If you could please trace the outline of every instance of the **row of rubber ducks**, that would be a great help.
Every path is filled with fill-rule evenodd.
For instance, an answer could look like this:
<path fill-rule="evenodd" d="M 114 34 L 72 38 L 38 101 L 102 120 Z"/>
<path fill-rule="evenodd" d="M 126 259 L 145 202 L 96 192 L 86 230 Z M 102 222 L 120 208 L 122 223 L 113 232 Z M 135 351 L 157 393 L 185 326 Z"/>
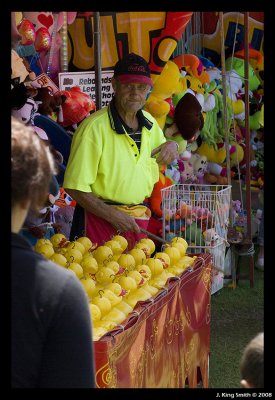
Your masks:
<path fill-rule="evenodd" d="M 35 250 L 56 263 L 72 271 L 80 281 L 86 291 L 89 301 L 89 305 L 93 326 L 93 338 L 96 342 L 105 334 L 124 322 L 139 302 L 144 302 L 155 297 L 166 284 L 169 278 L 181 275 L 186 269 L 191 267 L 197 256 L 191 257 L 186 255 L 188 244 L 182 237 L 174 237 L 169 245 L 165 245 L 161 252 L 155 252 L 155 244 L 150 238 L 142 238 L 131 251 L 127 251 L 128 242 L 123 236 L 117 235 L 99 247 L 94 244 L 88 238 L 83 236 L 70 243 L 63 234 L 55 234 L 49 239 L 39 239 L 35 246 Z"/>

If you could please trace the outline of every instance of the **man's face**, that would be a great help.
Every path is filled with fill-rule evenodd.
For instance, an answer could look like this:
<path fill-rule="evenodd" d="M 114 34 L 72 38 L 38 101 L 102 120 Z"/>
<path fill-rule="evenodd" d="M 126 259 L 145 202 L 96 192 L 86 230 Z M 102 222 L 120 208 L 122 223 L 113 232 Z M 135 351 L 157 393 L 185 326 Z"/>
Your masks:
<path fill-rule="evenodd" d="M 135 113 L 143 107 L 150 89 L 150 86 L 145 84 L 140 83 L 136 83 L 122 84 L 117 80 L 113 78 L 112 83 L 114 91 L 115 91 L 116 105 L 120 108 L 125 112 L 131 112 Z"/>

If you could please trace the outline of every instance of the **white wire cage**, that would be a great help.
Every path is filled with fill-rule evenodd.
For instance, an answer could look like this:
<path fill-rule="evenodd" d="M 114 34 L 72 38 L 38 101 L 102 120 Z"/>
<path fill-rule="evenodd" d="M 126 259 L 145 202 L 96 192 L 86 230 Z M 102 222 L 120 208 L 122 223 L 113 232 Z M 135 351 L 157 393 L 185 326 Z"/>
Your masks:
<path fill-rule="evenodd" d="M 225 250 L 227 245 L 227 231 L 229 219 L 229 210 L 231 202 L 231 185 L 210 185 L 188 184 L 176 184 L 161 190 L 163 221 L 163 227 L 162 231 L 163 239 L 169 242 L 175 237 L 182 237 L 188 242 L 188 253 L 210 253 L 213 267 L 212 272 L 212 294 L 223 287 L 223 277 L 225 254 Z"/>
<path fill-rule="evenodd" d="M 231 185 L 210 185 L 188 184 L 176 184 L 161 190 L 163 221 L 163 227 L 162 232 L 164 240 L 169 241 L 175 236 L 183 237 L 187 242 L 189 251 L 195 250 L 201 252 L 210 247 L 217 245 L 222 239 L 227 240 L 227 231 L 231 198 Z"/>

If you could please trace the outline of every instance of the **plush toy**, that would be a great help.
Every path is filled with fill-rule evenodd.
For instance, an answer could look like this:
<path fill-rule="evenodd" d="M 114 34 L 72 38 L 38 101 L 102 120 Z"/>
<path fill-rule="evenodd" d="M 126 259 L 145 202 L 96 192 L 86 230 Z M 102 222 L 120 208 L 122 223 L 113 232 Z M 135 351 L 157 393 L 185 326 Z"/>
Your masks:
<path fill-rule="evenodd" d="M 43 87 L 38 89 L 37 90 L 37 94 L 34 99 L 37 103 L 38 101 L 38 109 L 39 113 L 43 115 L 47 115 L 53 119 L 56 120 L 62 121 L 63 117 L 63 115 L 56 116 L 55 113 L 62 111 L 62 109 L 61 105 L 65 102 L 66 98 L 65 96 L 60 94 L 60 92 L 54 93 L 47 87 Z"/>
<path fill-rule="evenodd" d="M 236 71 L 232 70 L 226 72 L 227 95 L 228 100 L 233 110 L 235 120 L 236 119 L 244 120 L 245 116 L 244 112 L 245 108 L 245 106 L 244 101 L 240 98 L 237 97 L 239 92 L 240 93 L 243 86 L 243 83 L 241 78 L 237 73 Z"/>
<path fill-rule="evenodd" d="M 236 57 L 228 57 L 225 62 L 225 65 L 226 71 L 230 71 L 234 70 L 235 71 L 237 75 L 239 75 L 241 79 L 243 84 L 244 84 L 245 69 L 244 66 L 244 60 Z M 249 64 L 248 65 L 248 71 L 249 89 L 252 91 L 256 90 L 260 84 L 260 81 L 254 71 L 253 67 Z"/>
<path fill-rule="evenodd" d="M 189 93 L 185 93 L 182 97 L 177 104 L 175 108 L 174 122 L 176 125 L 182 137 L 186 140 L 190 140 L 196 133 L 202 129 L 204 124 L 204 120 L 201 112 L 202 108 L 196 97 Z"/>
<path fill-rule="evenodd" d="M 152 193 L 149 199 L 149 207 L 151 210 L 153 214 L 160 218 L 162 217 L 162 213 L 161 204 L 162 200 L 161 195 L 161 189 L 163 189 L 173 184 L 172 180 L 167 176 L 166 177 L 163 173 L 165 169 L 166 168 L 162 167 L 160 168 L 160 174 L 159 181 L 155 183 Z M 162 169 L 163 172 L 161 172 Z"/>
<path fill-rule="evenodd" d="M 193 172 L 197 179 L 197 181 L 199 184 L 203 184 L 203 179 L 204 175 L 207 170 L 207 158 L 204 156 L 200 156 L 200 155 L 195 153 L 191 155 L 190 161 L 193 167 Z"/>
<path fill-rule="evenodd" d="M 172 60 L 178 66 L 180 71 L 184 68 L 188 74 L 191 75 L 200 80 L 201 84 L 210 82 L 209 76 L 205 70 L 204 66 L 200 58 L 193 54 L 183 54 L 176 57 Z"/>
<path fill-rule="evenodd" d="M 262 104 L 261 109 L 253 114 L 249 116 L 249 128 L 252 130 L 257 130 L 264 127 L 264 104 Z M 239 119 L 238 124 L 241 127 L 245 127 L 245 121 Z"/>
<path fill-rule="evenodd" d="M 179 150 L 180 158 L 184 160 L 188 160 L 191 156 L 190 151 L 187 151 L 187 146 L 189 141 L 192 141 L 202 128 L 204 123 L 204 121 L 201 110 L 202 108 L 195 96 L 189 93 L 185 93 L 178 101 L 175 105 L 175 110 L 173 120 L 170 116 L 166 120 L 167 123 L 164 129 L 164 133 L 167 138 L 174 140 L 179 144 Z"/>
<path fill-rule="evenodd" d="M 55 204 L 59 207 L 63 207 L 70 206 L 75 207 L 76 205 L 76 201 L 72 199 L 72 197 L 67 193 L 65 191 L 63 187 L 60 187 L 59 190 L 59 197 L 56 201 Z"/>
<path fill-rule="evenodd" d="M 185 239 L 188 243 L 189 245 L 198 246 L 196 247 L 205 246 L 205 243 L 204 238 L 202 232 L 200 228 L 198 228 L 197 224 L 194 220 L 191 225 L 187 226 L 185 233 Z"/>
<path fill-rule="evenodd" d="M 228 247 L 229 245 L 225 238 L 221 237 L 215 230 L 214 228 L 211 228 L 204 231 L 203 234 L 206 246 L 209 246 L 213 247 L 218 245 L 222 243 L 226 243 L 224 244 Z"/>
<path fill-rule="evenodd" d="M 194 174 L 193 167 L 190 161 L 186 161 L 179 159 L 178 162 L 180 174 L 180 183 L 191 183 L 196 182 L 196 177 Z"/>
<path fill-rule="evenodd" d="M 242 162 L 244 158 L 244 152 L 243 148 L 240 144 L 235 142 L 231 142 L 231 146 L 234 146 L 236 149 L 236 151 L 230 153 L 230 167 L 236 166 Z"/>
<path fill-rule="evenodd" d="M 13 48 L 11 51 L 11 79 L 18 78 L 19 80 L 18 84 L 19 83 L 26 81 L 28 77 L 30 81 L 35 79 L 35 74 L 31 70 L 27 62 L 21 57 L 19 55 Z"/>
<path fill-rule="evenodd" d="M 28 239 L 32 245 L 35 245 L 38 239 L 41 238 L 50 239 L 51 236 L 59 231 L 60 227 L 55 221 L 53 216 L 56 209 L 55 206 L 55 202 L 58 198 L 59 194 L 59 186 L 55 176 L 52 176 L 50 183 L 48 192 L 48 196 L 46 200 L 43 208 L 39 210 L 39 213 L 30 210 L 26 218 L 22 230 L 19 232 Z"/>
<path fill-rule="evenodd" d="M 261 87 L 264 87 L 264 56 L 258 50 L 254 49 L 250 46 L 249 47 L 248 52 L 250 65 L 252 66 L 260 82 Z M 245 57 L 244 53 L 244 49 L 242 49 L 234 53 L 234 56 L 238 58 L 244 59 Z"/>
<path fill-rule="evenodd" d="M 11 112 L 14 117 L 20 120 L 25 124 L 31 126 L 36 134 L 42 139 L 44 140 L 48 140 L 48 137 L 45 131 L 41 128 L 37 126 L 36 125 L 34 121 L 35 116 L 37 115 L 38 107 L 37 103 L 35 102 L 33 98 L 27 98 L 24 104 L 23 105 L 18 107 L 12 108 L 12 112 Z"/>
<path fill-rule="evenodd" d="M 215 108 L 215 103 L 216 105 L 215 98 L 213 92 L 217 87 L 216 81 L 213 81 L 208 84 L 209 83 L 205 83 L 203 86 L 205 91 L 204 98 L 204 102 L 202 107 L 202 111 L 204 112 L 208 112 Z"/>
<path fill-rule="evenodd" d="M 170 103 L 165 99 L 169 99 L 176 93 L 184 92 L 187 89 L 185 77 L 182 77 L 176 64 L 171 61 L 167 61 L 161 73 L 157 78 L 154 83 L 153 89 L 148 98 L 145 104 L 144 109 L 154 116 L 162 130 L 164 128 L 166 117 L 170 110 Z"/>
<path fill-rule="evenodd" d="M 11 108 L 19 110 L 21 108 L 27 103 L 29 99 L 37 95 L 37 91 L 40 86 L 39 84 L 34 83 L 33 79 L 35 79 L 35 74 L 33 74 L 24 58 L 20 57 L 16 51 L 12 49 L 11 52 Z M 20 114 L 18 118 L 21 118 Z"/>
<path fill-rule="evenodd" d="M 57 223 L 60 227 L 59 232 L 60 233 L 64 234 L 67 239 L 69 240 L 73 217 L 75 208 L 72 206 L 68 205 L 64 207 L 59 207 L 57 211 L 54 214 L 56 225 Z"/>
<path fill-rule="evenodd" d="M 222 164 L 226 158 L 226 150 L 223 146 L 219 148 L 216 144 L 217 150 L 215 150 L 214 146 L 207 143 L 206 142 L 202 142 L 202 143 L 198 148 L 196 152 L 198 154 L 206 157 L 208 162 L 210 162 L 218 164 Z"/>
<path fill-rule="evenodd" d="M 79 123 L 88 116 L 89 116 L 92 111 L 95 111 L 95 104 L 90 96 L 82 92 L 78 86 L 76 86 L 67 91 L 61 91 L 58 93 L 66 99 L 62 104 L 63 120 L 60 125 L 67 128 L 67 127 L 72 126 L 75 130 L 78 123 Z"/>
<path fill-rule="evenodd" d="M 171 180 L 173 184 L 181 182 L 180 181 L 180 172 L 178 168 L 178 163 L 176 159 L 175 161 L 167 166 L 165 172 L 165 176 L 169 177 Z"/>

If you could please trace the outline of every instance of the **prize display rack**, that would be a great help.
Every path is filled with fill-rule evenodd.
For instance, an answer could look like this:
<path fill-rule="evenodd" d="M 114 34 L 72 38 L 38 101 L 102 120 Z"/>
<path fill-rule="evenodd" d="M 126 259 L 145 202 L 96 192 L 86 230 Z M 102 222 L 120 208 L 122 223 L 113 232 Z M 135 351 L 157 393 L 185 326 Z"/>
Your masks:
<path fill-rule="evenodd" d="M 231 185 L 213 185 L 191 184 L 175 184 L 161 190 L 163 221 L 163 227 L 162 231 L 163 239 L 169 242 L 174 236 L 182 237 L 188 242 L 188 253 L 210 253 L 212 257 L 212 279 L 211 294 L 215 293 L 223 287 L 224 268 L 225 250 L 228 245 L 227 240 L 227 232 L 229 216 L 229 211 L 231 199 Z"/>

